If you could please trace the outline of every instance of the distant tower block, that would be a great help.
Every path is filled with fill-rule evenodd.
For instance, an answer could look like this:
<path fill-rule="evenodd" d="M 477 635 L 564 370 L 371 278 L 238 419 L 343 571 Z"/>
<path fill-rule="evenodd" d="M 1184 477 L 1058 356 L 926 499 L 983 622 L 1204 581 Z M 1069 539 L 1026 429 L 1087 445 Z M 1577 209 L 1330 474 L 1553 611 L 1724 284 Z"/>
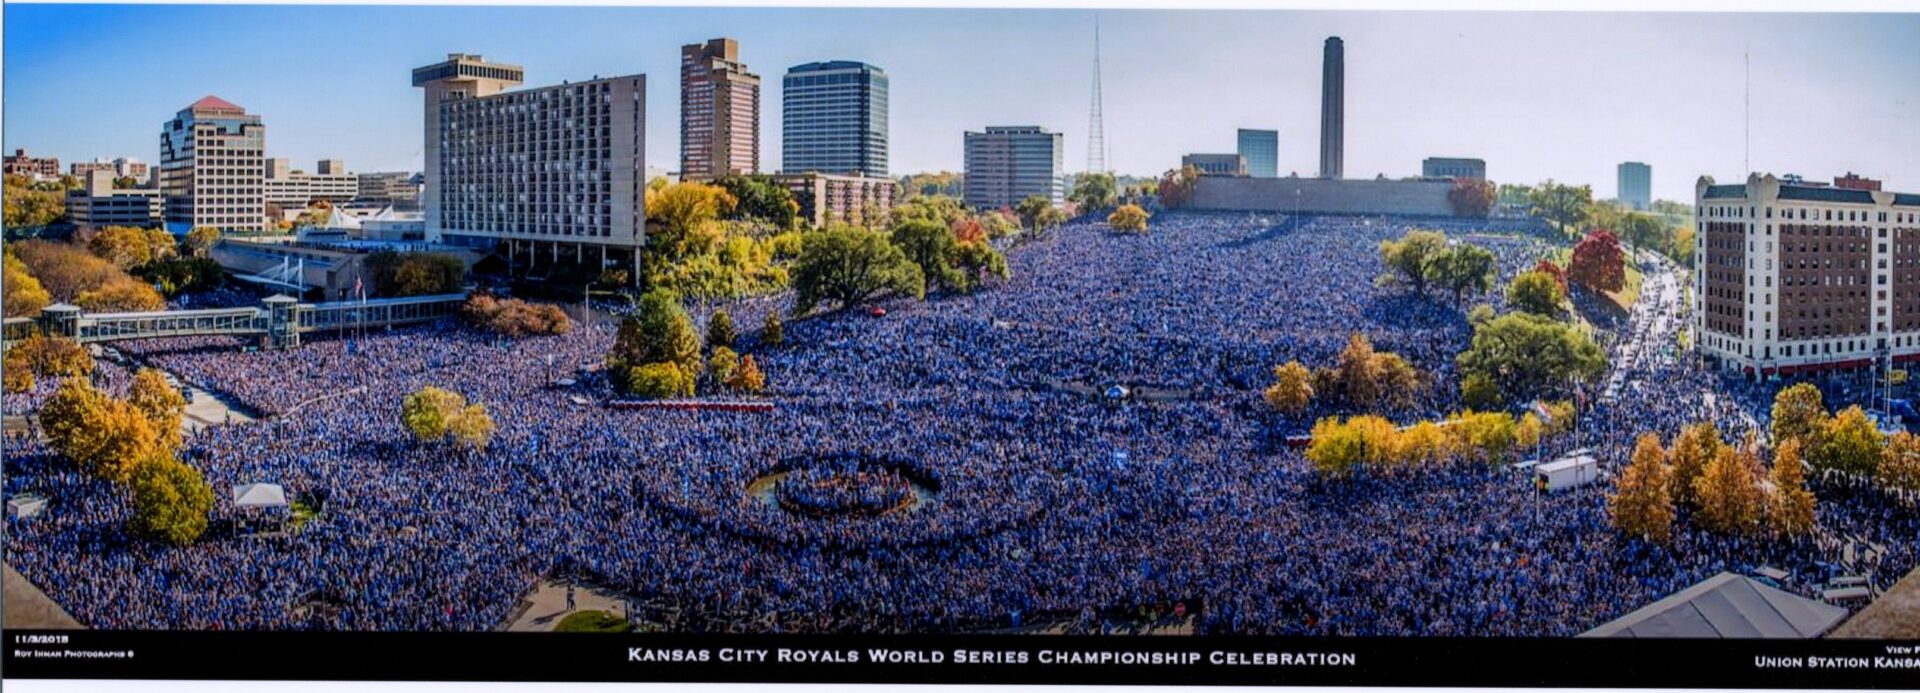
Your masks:
<path fill-rule="evenodd" d="M 1320 155 L 1320 178 L 1339 179 L 1343 177 L 1344 117 L 1344 43 L 1339 37 L 1329 37 L 1325 42 L 1323 60 L 1323 80 Z"/>

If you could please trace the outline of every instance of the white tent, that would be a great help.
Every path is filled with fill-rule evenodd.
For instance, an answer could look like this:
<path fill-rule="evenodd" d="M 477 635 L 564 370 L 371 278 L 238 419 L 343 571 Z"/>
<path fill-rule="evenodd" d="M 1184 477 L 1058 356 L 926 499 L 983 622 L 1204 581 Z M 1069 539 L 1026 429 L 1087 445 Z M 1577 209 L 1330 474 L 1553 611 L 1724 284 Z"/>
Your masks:
<path fill-rule="evenodd" d="M 1743 576 L 1724 572 L 1584 633 L 1580 637 L 1703 638 L 1813 638 L 1827 632 L 1848 615 L 1848 610 L 1778 590 Z"/>
<path fill-rule="evenodd" d="M 276 484 L 254 483 L 233 486 L 232 495 L 235 508 L 250 510 L 290 507 L 283 487 Z"/>

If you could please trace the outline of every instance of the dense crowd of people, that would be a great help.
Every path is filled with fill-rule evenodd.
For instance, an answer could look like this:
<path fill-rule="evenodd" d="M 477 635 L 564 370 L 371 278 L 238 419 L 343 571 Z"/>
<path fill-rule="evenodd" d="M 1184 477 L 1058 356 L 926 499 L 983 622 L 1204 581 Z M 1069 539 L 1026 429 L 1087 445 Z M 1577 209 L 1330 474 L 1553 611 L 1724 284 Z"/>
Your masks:
<path fill-rule="evenodd" d="M 1503 282 L 1545 253 L 1542 242 L 1481 223 L 1175 212 L 1156 215 L 1150 235 L 1112 235 L 1096 222 L 1074 222 L 1009 254 L 1012 278 L 975 295 L 887 303 L 883 318 L 858 310 L 788 321 L 783 345 L 761 343 L 763 316 L 789 308 L 781 297 L 690 307 L 697 320 L 724 306 L 743 330 L 735 348 L 758 359 L 775 411 L 613 410 L 601 363 L 615 332 L 605 312 L 566 335 L 504 340 L 453 323 L 320 336 L 291 351 L 243 351 L 232 338 L 184 338 L 125 343 L 127 352 L 270 418 L 190 434 L 184 455 L 217 490 L 213 530 L 191 547 L 162 546 L 129 537 L 122 493 L 34 445 L 8 446 L 6 492 L 41 491 L 54 500 L 42 517 L 8 520 L 7 559 L 84 623 L 101 628 L 483 630 L 497 628 L 541 577 L 565 572 L 673 611 L 660 620 L 678 631 L 927 632 L 1006 629 L 1055 619 L 1085 633 L 1094 614 L 1181 613 L 1202 633 L 1551 636 L 1576 634 L 1718 572 L 1772 564 L 1811 584 L 1838 571 L 1823 546 L 1725 540 L 1683 527 L 1671 548 L 1641 546 L 1612 533 L 1601 485 L 1546 497 L 1510 468 L 1465 463 L 1417 473 L 1324 480 L 1276 437 L 1312 423 L 1273 412 L 1259 398 L 1275 363 L 1328 364 L 1356 330 L 1430 374 L 1433 386 L 1408 416 L 1438 416 L 1458 406 L 1452 358 L 1468 345 L 1470 304 L 1375 284 L 1378 242 L 1432 225 L 1496 252 Z M 1716 391 L 1725 406 L 1755 407 L 1764 393 L 1736 390 L 1686 363 L 1646 359 L 1616 397 L 1594 400 L 1579 430 L 1553 447 L 1594 446 L 1610 469 L 1624 464 L 1633 435 L 1652 426 L 1669 434 L 1700 415 L 1700 392 Z M 1875 579 L 1915 566 L 1916 514 L 1866 490 L 1816 486 L 1822 524 L 1890 546 Z M 429 384 L 487 405 L 499 429 L 484 452 L 415 443 L 399 419 L 402 398 Z M 326 498 L 319 514 L 290 537 L 239 536 L 226 490 L 250 482 L 279 483 L 300 497 Z M 894 506 L 899 484 L 861 481 L 860 473 L 913 481 L 916 503 L 892 513 L 804 513 L 748 491 L 775 471 L 788 471 L 794 497 L 826 507 Z M 1123 399 L 1057 386 L 1156 388 L 1179 396 Z"/>

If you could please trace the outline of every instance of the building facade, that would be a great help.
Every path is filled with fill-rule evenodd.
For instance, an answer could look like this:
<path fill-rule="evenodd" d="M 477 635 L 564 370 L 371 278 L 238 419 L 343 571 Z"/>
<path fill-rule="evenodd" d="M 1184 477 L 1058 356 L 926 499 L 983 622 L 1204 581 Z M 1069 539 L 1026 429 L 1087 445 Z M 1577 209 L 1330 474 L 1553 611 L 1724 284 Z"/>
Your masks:
<path fill-rule="evenodd" d="M 422 174 L 411 172 L 375 172 L 357 174 L 355 200 L 371 204 L 386 204 L 404 208 L 414 208 L 419 206 L 423 179 Z"/>
<path fill-rule="evenodd" d="M 520 68 L 483 62 L 480 56 L 456 54 L 445 62 L 414 70 L 414 84 L 426 90 L 428 132 L 424 225 L 427 241 L 471 248 L 504 250 L 510 273 L 529 262 L 599 262 L 603 266 L 632 266 L 638 282 L 638 250 L 645 236 L 644 178 L 645 75 L 629 75 L 514 91 L 501 91 L 521 78 Z"/>
<path fill-rule="evenodd" d="M 1617 171 L 1617 198 L 1632 210 L 1644 211 L 1651 208 L 1651 166 L 1640 162 L 1624 162 L 1619 165 Z"/>
<path fill-rule="evenodd" d="M 267 223 L 264 205 L 264 150 L 265 128 L 259 115 L 247 114 L 242 107 L 210 95 L 184 109 L 162 126 L 159 183 L 165 202 L 165 220 L 171 231 L 206 226 L 234 232 L 264 232 Z"/>
<path fill-rule="evenodd" d="M 814 172 L 832 175 L 882 177 L 889 176 L 889 76 L 878 67 L 855 61 L 829 61 L 792 66 L 783 78 L 782 149 L 781 172 L 791 174 Z"/>
<path fill-rule="evenodd" d="M 1484 160 L 1475 158 L 1441 157 L 1430 157 L 1422 160 L 1422 178 L 1467 178 L 1486 179 L 1486 168 Z"/>
<path fill-rule="evenodd" d="M 1920 194 L 1795 185 L 1769 175 L 1751 174 L 1744 184 L 1721 185 L 1704 176 L 1696 184 L 1698 270 L 1694 275 L 1694 327 L 1699 350 L 1714 365 L 1755 378 L 1865 369 L 1920 360 Z"/>
<path fill-rule="evenodd" d="M 0 169 L 7 175 L 24 175 L 36 178 L 57 178 L 61 175 L 59 160 L 54 157 L 37 158 L 29 156 L 26 150 L 17 148 L 13 154 L 0 159 Z"/>
<path fill-rule="evenodd" d="M 1248 163 L 1245 157 L 1239 154 L 1211 153 L 1193 153 L 1182 156 L 1182 168 L 1192 166 L 1202 175 L 1244 177 L 1248 176 Z"/>
<path fill-rule="evenodd" d="M 78 227 L 92 229 L 110 226 L 152 227 L 162 223 L 164 207 L 161 191 L 150 188 L 120 188 L 115 186 L 116 172 L 112 170 L 93 170 L 81 178 L 82 188 L 68 192 L 65 202 L 70 221 Z"/>
<path fill-rule="evenodd" d="M 137 181 L 145 181 L 149 176 L 149 166 L 137 159 L 121 157 L 110 161 L 97 158 L 90 162 L 73 162 L 69 168 L 69 174 L 84 180 L 93 171 L 105 171 L 113 173 L 116 178 L 133 178 Z"/>
<path fill-rule="evenodd" d="M 760 77 L 747 71 L 746 65 L 739 60 L 738 42 L 730 38 L 716 38 L 701 44 L 691 44 L 681 47 L 681 176 L 689 180 L 704 180 L 735 174 L 753 174 L 759 171 L 759 111 Z"/>
<path fill-rule="evenodd" d="M 1344 122 L 1344 43 L 1340 37 L 1328 37 L 1325 42 L 1323 50 L 1323 81 L 1321 117 L 1320 160 L 1320 178 L 1339 179 L 1343 177 Z"/>
<path fill-rule="evenodd" d="M 1064 202 L 1063 161 L 1063 134 L 1050 132 L 1039 126 L 987 127 L 984 132 L 964 132 L 964 202 L 981 210 L 1009 207 L 1030 196 L 1043 196 L 1058 205 Z"/>
<path fill-rule="evenodd" d="M 265 203 L 285 210 L 301 208 L 316 202 L 343 203 L 354 199 L 359 194 L 359 181 L 356 175 L 346 172 L 343 159 L 320 160 L 316 173 L 291 169 L 286 158 L 268 159 L 264 167 L 262 184 Z"/>
<path fill-rule="evenodd" d="M 1257 178 L 1277 178 L 1278 147 L 1277 131 L 1240 128 L 1237 132 L 1237 153 L 1246 161 L 1247 175 Z"/>
<path fill-rule="evenodd" d="M 861 225 L 876 223 L 887 218 L 897 194 L 898 184 L 894 179 L 882 177 L 847 176 L 813 173 L 775 175 L 776 181 L 788 188 L 801 208 L 799 215 L 815 228 L 821 228 L 832 222 L 843 222 Z"/>
<path fill-rule="evenodd" d="M 1878 191 L 1882 189 L 1882 181 L 1859 176 L 1849 171 L 1845 176 L 1834 177 L 1833 186 L 1839 188 L 1857 190 Z"/>

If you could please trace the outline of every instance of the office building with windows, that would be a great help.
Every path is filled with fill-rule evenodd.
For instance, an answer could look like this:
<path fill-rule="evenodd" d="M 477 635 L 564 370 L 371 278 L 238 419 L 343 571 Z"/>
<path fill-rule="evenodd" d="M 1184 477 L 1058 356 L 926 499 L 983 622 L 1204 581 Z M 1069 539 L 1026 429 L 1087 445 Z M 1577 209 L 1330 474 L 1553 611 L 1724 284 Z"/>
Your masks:
<path fill-rule="evenodd" d="M 0 170 L 3 170 L 5 175 L 23 175 L 38 179 L 57 178 L 61 175 L 58 157 L 32 157 L 23 149 L 17 149 L 12 155 L 7 155 L 0 162 Z"/>
<path fill-rule="evenodd" d="M 418 208 L 421 199 L 422 175 L 417 172 L 363 172 L 356 175 L 356 190 L 355 201 L 370 204 L 392 205 L 401 209 Z"/>
<path fill-rule="evenodd" d="M 1705 176 L 1696 183 L 1697 236 L 1693 326 L 1699 349 L 1715 366 L 1754 378 L 1786 377 L 1832 371 L 1868 371 L 1920 362 L 1920 195 L 1796 184 L 1769 175 L 1751 174 L 1744 183 L 1722 185 Z"/>
<path fill-rule="evenodd" d="M 336 159 L 319 161 L 315 173 L 291 169 L 288 160 L 284 158 L 267 159 L 264 169 L 263 189 L 266 204 L 284 210 L 301 208 L 316 202 L 343 203 L 354 199 L 359 194 L 359 182 L 356 176 L 346 171 L 344 161 Z"/>
<path fill-rule="evenodd" d="M 1617 198 L 1630 209 L 1642 211 L 1651 209 L 1651 166 L 1640 162 L 1625 162 L 1618 165 L 1617 172 Z"/>
<path fill-rule="evenodd" d="M 425 90 L 427 131 L 424 201 L 425 236 L 429 242 L 496 251 L 507 258 L 509 272 L 563 262 L 633 267 L 638 282 L 638 250 L 645 236 L 644 177 L 645 75 L 634 75 L 569 82 L 554 86 L 508 91 L 523 78 L 520 67 L 485 62 L 480 55 L 453 54 L 447 61 L 413 70 L 413 83 Z"/>
<path fill-rule="evenodd" d="M 759 171 L 759 103 L 761 79 L 740 62 L 738 41 L 730 38 L 716 38 L 701 44 L 684 45 L 681 50 L 681 177 L 687 180 L 704 180 L 735 174 L 753 174 Z"/>
<path fill-rule="evenodd" d="M 1193 166 L 1201 175 L 1212 176 L 1248 177 L 1248 162 L 1244 156 L 1237 154 L 1213 153 L 1194 153 L 1182 156 L 1182 168 Z"/>
<path fill-rule="evenodd" d="M 106 171 L 111 173 L 117 178 L 131 178 L 143 182 L 149 178 L 149 166 L 137 159 L 122 157 L 109 160 L 97 158 L 90 162 L 77 162 L 70 164 L 69 174 L 84 180 L 94 171 Z"/>
<path fill-rule="evenodd" d="M 1430 157 L 1422 160 L 1422 178 L 1467 178 L 1486 179 L 1486 166 L 1484 160 L 1475 158 L 1439 157 Z"/>
<path fill-rule="evenodd" d="M 166 223 L 169 229 L 181 233 L 196 227 L 213 227 L 232 232 L 260 232 L 266 229 L 263 179 L 265 127 L 259 115 L 249 114 L 242 107 L 209 95 L 177 113 L 175 118 L 163 124 L 160 139 L 159 187 L 164 198 Z"/>
<path fill-rule="evenodd" d="M 65 202 L 70 221 L 79 228 L 94 229 L 109 226 L 151 227 L 162 223 L 164 211 L 161 191 L 150 188 L 123 188 L 115 186 L 116 170 L 89 170 L 81 179 L 81 188 L 68 192 Z"/>
<path fill-rule="evenodd" d="M 859 225 L 869 225 L 886 219 L 896 196 L 898 184 L 894 179 L 885 177 L 845 176 L 816 173 L 778 174 L 774 180 L 789 189 L 800 208 L 799 215 L 815 228 L 821 228 L 832 222 L 844 222 Z"/>
<path fill-rule="evenodd" d="M 1241 128 L 1237 132 L 1237 153 L 1246 161 L 1247 175 L 1257 178 L 1277 178 L 1277 162 L 1278 154 L 1277 131 Z"/>
<path fill-rule="evenodd" d="M 846 176 L 886 177 L 889 173 L 889 79 L 885 70 L 856 61 L 828 61 L 792 66 L 783 79 L 782 146 L 781 172 L 791 174 L 812 172 Z"/>
<path fill-rule="evenodd" d="M 1030 196 L 1041 196 L 1061 205 L 1064 197 L 1063 164 L 1063 136 L 1037 126 L 987 127 L 984 132 L 964 132 L 964 202 L 981 210 L 1009 207 Z"/>

